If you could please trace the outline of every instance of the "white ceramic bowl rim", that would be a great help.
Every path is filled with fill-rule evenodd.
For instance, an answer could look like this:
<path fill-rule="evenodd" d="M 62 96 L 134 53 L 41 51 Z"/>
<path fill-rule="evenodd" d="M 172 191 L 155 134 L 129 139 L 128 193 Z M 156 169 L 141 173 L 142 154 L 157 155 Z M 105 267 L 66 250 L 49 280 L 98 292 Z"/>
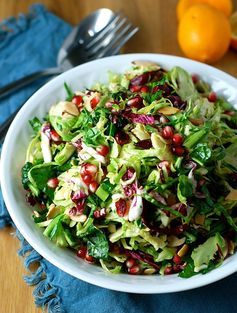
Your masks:
<path fill-rule="evenodd" d="M 76 257 L 75 254 L 67 250 L 59 248 L 42 235 L 42 231 L 38 229 L 31 218 L 29 206 L 25 203 L 24 194 L 20 181 L 20 169 L 23 164 L 26 147 L 30 137 L 30 129 L 27 125 L 29 119 L 38 114 L 42 117 L 53 102 L 58 100 L 62 97 L 63 83 L 68 81 L 76 90 L 76 86 L 87 87 L 94 81 L 99 81 L 107 76 L 107 70 L 118 71 L 122 72 L 125 68 L 129 68 L 131 61 L 136 60 L 150 60 L 158 63 L 165 68 L 170 68 L 176 65 L 180 66 L 192 73 L 196 73 L 205 80 L 211 82 L 213 90 L 222 94 L 237 108 L 237 80 L 229 75 L 219 70 L 207 65 L 180 57 L 157 54 L 129 54 L 111 57 L 94 61 L 81 65 L 62 74 L 49 82 L 35 93 L 25 104 L 19 112 L 13 122 L 8 132 L 3 145 L 1 158 L 0 177 L 2 191 L 5 203 L 12 219 L 21 233 L 34 249 L 40 253 L 44 258 L 62 270 L 75 277 L 95 285 L 118 291 L 138 293 L 164 293 L 180 291 L 196 288 L 219 280 L 237 271 L 237 255 L 232 256 L 225 261 L 223 265 L 211 272 L 204 275 L 197 275 L 187 279 L 180 278 L 175 275 L 165 276 L 133 276 L 125 274 L 113 275 L 104 271 L 99 267 L 87 264 Z M 84 78 L 87 85 L 79 84 L 78 80 L 83 82 Z M 59 95 L 54 94 L 57 90 Z"/>

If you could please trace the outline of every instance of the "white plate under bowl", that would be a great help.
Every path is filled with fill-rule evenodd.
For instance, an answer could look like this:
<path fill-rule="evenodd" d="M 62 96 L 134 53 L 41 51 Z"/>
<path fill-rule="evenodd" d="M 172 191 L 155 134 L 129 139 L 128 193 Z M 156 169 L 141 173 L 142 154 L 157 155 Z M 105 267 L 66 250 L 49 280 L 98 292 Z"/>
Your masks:
<path fill-rule="evenodd" d="M 25 202 L 25 193 L 21 185 L 21 168 L 24 164 L 26 151 L 32 133 L 28 121 L 35 116 L 42 118 L 46 113 L 52 104 L 65 98 L 64 81 L 75 90 L 92 86 L 94 82 L 101 81 L 106 82 L 108 75 L 108 71 L 121 72 L 130 67 L 132 60 L 149 60 L 157 62 L 164 68 L 169 69 L 177 65 L 182 67 L 191 73 L 195 73 L 211 84 L 214 91 L 222 95 L 237 108 L 237 80 L 226 73 L 204 64 L 183 58 L 168 55 L 150 54 L 129 54 L 105 58 L 81 65 L 62 74 L 49 82 L 37 91 L 24 105 L 15 118 L 8 132 L 2 149 L 0 175 L 1 185 L 6 205 L 14 223 L 26 240 L 47 260 L 59 268 L 75 277 L 98 286 L 125 292 L 140 293 L 166 293 L 187 290 L 202 286 L 221 279 L 237 271 L 237 253 L 230 257 L 218 268 L 204 275 L 197 275 L 188 279 L 183 279 L 175 275 L 161 276 L 157 275 L 149 276 L 134 276 L 126 274 L 112 274 L 105 272 L 102 268 L 84 262 L 68 249 L 59 248 L 42 234 L 42 230 L 37 227 L 32 219 L 32 208 Z"/>

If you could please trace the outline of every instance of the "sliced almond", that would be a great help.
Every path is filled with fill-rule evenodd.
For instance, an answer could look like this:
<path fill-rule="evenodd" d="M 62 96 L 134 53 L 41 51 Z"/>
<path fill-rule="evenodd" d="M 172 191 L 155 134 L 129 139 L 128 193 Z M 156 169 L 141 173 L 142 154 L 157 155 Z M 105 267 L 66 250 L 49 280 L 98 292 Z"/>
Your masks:
<path fill-rule="evenodd" d="M 167 115 L 167 116 L 175 114 L 181 111 L 179 109 L 175 107 L 168 106 L 166 107 L 165 107 L 158 109 L 158 112 L 161 114 Z"/>
<path fill-rule="evenodd" d="M 233 254 L 234 254 L 235 245 L 233 241 L 232 240 L 228 240 L 228 253 L 232 255 Z"/>
<path fill-rule="evenodd" d="M 58 213 L 58 208 L 55 206 L 56 205 L 52 203 L 49 207 L 49 210 L 47 214 L 47 219 L 51 219 L 55 217 Z"/>
<path fill-rule="evenodd" d="M 62 113 L 63 117 L 66 115 L 78 116 L 79 115 L 79 111 L 77 107 L 74 103 L 70 102 L 65 102 L 63 109 L 64 109 Z"/>
<path fill-rule="evenodd" d="M 232 189 L 226 197 L 225 200 L 236 201 L 237 199 L 237 190 L 233 189 Z"/>
<path fill-rule="evenodd" d="M 76 216 L 70 215 L 70 219 L 74 221 L 83 223 L 87 220 L 87 216 L 83 214 L 79 215 L 74 215 Z"/>
<path fill-rule="evenodd" d="M 64 118 L 75 116 L 77 116 L 79 115 L 79 111 L 77 107 L 74 103 L 66 101 L 61 101 L 51 107 L 49 114 L 53 116 L 60 116 Z"/>
<path fill-rule="evenodd" d="M 184 244 L 181 248 L 177 253 L 177 254 L 179 257 L 183 257 L 188 252 L 189 246 L 186 244 Z"/>
<path fill-rule="evenodd" d="M 151 67 L 156 67 L 158 69 L 162 68 L 156 63 L 151 61 L 143 60 L 136 60 L 131 62 L 133 63 L 131 64 L 138 66 L 149 67 L 153 66 Z"/>
<path fill-rule="evenodd" d="M 195 216 L 195 220 L 194 218 L 196 224 L 201 225 L 203 225 L 205 221 L 205 216 L 200 214 L 196 214 Z"/>
<path fill-rule="evenodd" d="M 169 236 L 168 236 L 167 240 L 168 242 L 168 246 L 171 247 L 177 247 L 183 245 L 185 241 L 185 237 L 179 239 L 179 238 L 173 235 Z"/>
<path fill-rule="evenodd" d="M 190 121 L 193 125 L 198 126 L 204 124 L 204 120 L 200 118 L 189 118 Z"/>
<path fill-rule="evenodd" d="M 150 269 L 145 269 L 144 272 L 145 275 L 150 275 L 155 273 L 157 271 L 153 268 L 148 268 Z"/>
<path fill-rule="evenodd" d="M 40 213 L 39 215 L 38 211 L 33 211 L 33 212 L 35 216 L 36 217 L 40 217 Z"/>

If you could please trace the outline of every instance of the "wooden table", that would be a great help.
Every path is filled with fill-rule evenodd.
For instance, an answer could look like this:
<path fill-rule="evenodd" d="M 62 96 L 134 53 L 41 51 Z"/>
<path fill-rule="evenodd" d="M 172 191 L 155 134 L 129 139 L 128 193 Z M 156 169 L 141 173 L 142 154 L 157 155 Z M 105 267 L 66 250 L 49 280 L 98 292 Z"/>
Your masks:
<path fill-rule="evenodd" d="M 134 24 L 140 27 L 139 33 L 128 43 L 124 49 L 124 53 L 137 52 L 141 52 L 162 53 L 182 56 L 183 55 L 178 46 L 176 37 L 177 25 L 175 12 L 176 0 L 115 0 L 117 1 L 109 0 L 66 0 L 42 0 L 41 2 L 50 10 L 68 22 L 75 24 L 79 22 L 81 18 L 87 15 L 93 10 L 103 7 L 107 7 L 116 11 L 121 10 L 128 16 Z M 13 229 L 9 227 L 0 231 L 0 249 L 1 253 L 0 260 L 0 312 L 9 313 L 34 313 L 41 312 L 41 309 L 37 309 L 34 303 L 32 294 L 33 288 L 28 286 L 23 282 L 22 275 L 25 274 L 21 258 L 17 256 L 17 250 L 19 247 L 19 241 L 12 235 Z M 0 0 L 0 20 L 12 15 L 17 15 L 21 12 L 26 13 L 29 6 L 33 3 L 40 2 L 37 0 L 26 0 L 22 1 L 10 0 Z M 216 67 L 225 71 L 237 77 L 237 52 L 229 51 L 222 60 L 215 64 Z M 234 0 L 234 5 L 236 11 L 237 9 L 237 0 Z"/>

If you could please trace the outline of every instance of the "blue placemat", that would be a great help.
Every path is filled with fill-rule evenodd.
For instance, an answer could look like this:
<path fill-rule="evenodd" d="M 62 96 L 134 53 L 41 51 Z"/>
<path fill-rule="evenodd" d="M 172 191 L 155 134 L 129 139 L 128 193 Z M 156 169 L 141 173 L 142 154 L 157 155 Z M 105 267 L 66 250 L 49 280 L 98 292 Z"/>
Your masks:
<path fill-rule="evenodd" d="M 43 258 L 25 241 L 17 230 L 17 235 L 22 244 L 18 254 L 23 257 L 25 266 L 29 271 L 29 275 L 24 277 L 27 284 L 35 285 L 34 294 L 36 304 L 51 313 L 95 313 L 128 313 L 168 313 L 172 312 L 179 313 L 189 312 L 196 313 L 212 312 L 217 313 L 237 313 L 237 303 L 236 299 L 237 289 L 237 273 L 223 280 L 205 287 L 179 293 L 155 295 L 145 295 L 129 294 L 112 291 L 91 285 L 74 278 L 58 269 Z M 65 36 L 69 33 L 71 26 L 49 12 L 41 5 L 33 5 L 28 15 L 20 15 L 17 19 L 10 18 L 0 24 L 0 86 L 19 78 L 38 69 L 55 66 L 57 53 Z M 10 96 L 0 101 L 0 122 L 2 122 L 43 83 L 37 82 Z M 0 229 L 12 223 L 0 193 Z M 29 269 L 30 263 L 38 261 L 40 265 L 36 272 L 31 272 Z"/>

